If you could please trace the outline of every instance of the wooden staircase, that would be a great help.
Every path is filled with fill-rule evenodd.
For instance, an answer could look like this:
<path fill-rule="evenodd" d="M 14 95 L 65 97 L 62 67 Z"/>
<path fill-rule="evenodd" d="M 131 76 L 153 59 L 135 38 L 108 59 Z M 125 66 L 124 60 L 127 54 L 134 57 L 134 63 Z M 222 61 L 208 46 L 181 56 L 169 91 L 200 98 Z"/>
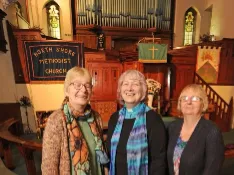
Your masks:
<path fill-rule="evenodd" d="M 233 96 L 230 100 L 229 104 L 225 101 L 224 101 L 222 97 L 220 97 L 212 87 L 208 84 L 196 73 L 194 75 L 194 83 L 199 84 L 203 87 L 206 92 L 208 97 L 209 103 L 207 114 L 209 115 L 209 119 L 215 122 L 221 130 L 223 132 L 228 132 L 231 128 L 232 123 L 233 107 Z"/>

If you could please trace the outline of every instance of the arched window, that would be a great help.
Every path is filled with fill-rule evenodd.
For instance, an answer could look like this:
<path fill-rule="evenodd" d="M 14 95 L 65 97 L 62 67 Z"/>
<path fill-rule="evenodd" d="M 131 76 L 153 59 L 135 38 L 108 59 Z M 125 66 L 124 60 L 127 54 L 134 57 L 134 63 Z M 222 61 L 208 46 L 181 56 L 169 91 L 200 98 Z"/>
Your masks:
<path fill-rule="evenodd" d="M 193 8 L 189 8 L 186 12 L 185 14 L 184 29 L 184 45 L 190 45 L 194 43 L 195 39 L 195 33 L 196 25 L 195 27 L 196 21 L 197 13 Z"/>
<path fill-rule="evenodd" d="M 53 36 L 52 37 L 60 39 L 61 38 L 60 31 L 61 33 L 60 28 L 60 18 L 59 7 L 57 3 L 53 1 L 49 2 L 46 6 L 47 16 L 48 26 L 49 36 Z"/>

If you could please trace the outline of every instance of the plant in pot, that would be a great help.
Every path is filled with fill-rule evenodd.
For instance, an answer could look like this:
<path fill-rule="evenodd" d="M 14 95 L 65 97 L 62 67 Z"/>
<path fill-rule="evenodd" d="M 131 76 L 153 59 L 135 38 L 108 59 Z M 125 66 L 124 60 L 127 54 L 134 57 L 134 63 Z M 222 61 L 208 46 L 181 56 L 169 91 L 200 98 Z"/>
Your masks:
<path fill-rule="evenodd" d="M 25 133 L 31 133 L 33 132 L 31 128 L 30 128 L 28 116 L 28 109 L 27 111 L 28 107 L 32 107 L 32 104 L 30 98 L 26 96 L 22 96 L 19 100 L 19 102 L 20 106 L 24 108 L 25 109 L 25 113 L 27 121 L 27 126 L 26 124 L 27 128 L 25 129 Z"/>

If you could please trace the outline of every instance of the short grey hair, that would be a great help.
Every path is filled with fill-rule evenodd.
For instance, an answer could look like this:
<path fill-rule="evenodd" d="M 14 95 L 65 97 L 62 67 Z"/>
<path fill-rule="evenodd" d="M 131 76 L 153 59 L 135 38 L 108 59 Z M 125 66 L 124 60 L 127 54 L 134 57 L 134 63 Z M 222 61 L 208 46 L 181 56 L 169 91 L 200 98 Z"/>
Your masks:
<path fill-rule="evenodd" d="M 143 95 L 143 97 L 141 101 L 144 101 L 146 99 L 147 93 L 147 85 L 145 77 L 142 73 L 136 70 L 128 70 L 124 72 L 120 77 L 118 81 L 117 96 L 118 101 L 119 99 L 119 103 L 123 105 L 124 103 L 124 101 L 121 95 L 121 87 L 123 83 L 123 82 L 127 76 L 131 76 L 130 77 L 139 81 L 142 87 Z"/>
<path fill-rule="evenodd" d="M 87 69 L 76 66 L 72 68 L 67 72 L 66 77 L 64 83 L 64 93 L 65 95 L 67 91 L 69 86 L 74 79 L 78 77 L 87 76 L 89 80 L 90 84 L 92 82 L 92 78 L 88 70 Z"/>
<path fill-rule="evenodd" d="M 201 99 L 202 99 L 203 107 L 202 111 L 203 113 L 206 112 L 206 111 L 208 107 L 208 99 L 207 95 L 205 91 L 202 87 L 203 86 L 201 86 L 197 84 L 190 84 L 186 86 L 182 91 L 179 97 L 177 107 L 177 109 L 180 113 L 181 111 L 181 100 L 180 100 L 184 92 L 188 90 L 191 90 L 198 94 Z"/>

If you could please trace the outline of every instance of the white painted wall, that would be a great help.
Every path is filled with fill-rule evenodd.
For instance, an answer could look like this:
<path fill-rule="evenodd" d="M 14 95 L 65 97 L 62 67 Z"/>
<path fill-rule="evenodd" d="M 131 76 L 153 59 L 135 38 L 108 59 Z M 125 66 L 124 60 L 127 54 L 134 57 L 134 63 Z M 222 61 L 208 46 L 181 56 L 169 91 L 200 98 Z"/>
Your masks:
<path fill-rule="evenodd" d="M 229 103 L 232 96 L 234 99 L 234 86 L 210 86 L 227 102 L 228 103 Z M 232 128 L 234 128 L 234 111 L 233 113 Z M 234 110 L 234 105 L 233 108 Z"/>
<path fill-rule="evenodd" d="M 13 103 L 17 102 L 18 99 L 24 95 L 29 97 L 29 95 L 28 91 L 25 91 L 25 88 L 21 88 L 21 90 L 18 89 L 18 85 L 15 84 L 15 81 L 14 76 L 12 63 L 10 49 L 8 44 L 7 47 L 7 53 L 4 53 L 0 52 L 0 71 L 1 69 L 0 78 L 1 82 L 0 89 L 0 103 Z M 35 118 L 34 111 L 31 109 L 29 109 L 28 112 L 29 116 L 29 120 L 30 126 L 33 131 L 36 131 Z M 6 28 L 6 19 L 4 19 L 3 22 L 4 32 L 7 43 L 9 43 L 8 34 Z M 25 126 L 26 123 L 26 117 L 25 112 L 23 108 L 21 108 L 21 111 L 22 121 Z M 25 87 L 25 85 L 21 85 L 24 87 Z"/>
<path fill-rule="evenodd" d="M 203 0 L 176 0 L 175 20 L 174 31 L 174 47 L 176 47 L 183 46 L 184 32 L 184 20 L 185 12 L 191 7 L 192 7 L 197 11 L 196 34 L 195 41 L 197 42 L 199 41 L 200 31 L 200 27 L 202 22 L 202 26 L 205 22 L 203 18 L 202 18 L 204 14 L 204 4 Z"/>
<path fill-rule="evenodd" d="M 35 132 L 37 126 L 35 118 L 35 112 L 41 110 L 54 110 L 60 108 L 62 102 L 64 97 L 63 83 L 57 84 L 15 84 L 15 81 L 13 69 L 9 45 L 7 45 L 7 53 L 0 52 L 0 71 L 1 69 L 0 77 L 1 81 L 0 88 L 0 103 L 14 103 L 18 100 L 23 96 L 27 96 L 32 100 L 33 108 L 28 108 L 29 123 L 32 130 Z M 7 43 L 9 43 L 8 34 L 6 27 L 6 20 L 12 21 L 16 19 L 14 19 L 14 15 L 7 16 L 3 21 L 4 32 Z M 25 109 L 21 108 L 22 121 L 25 126 L 26 120 Z M 1 2 L 0 4 L 0 8 L 3 10 Z M 5 11 L 8 12 L 11 6 Z M 12 14 L 16 13 L 14 11 Z"/>
<path fill-rule="evenodd" d="M 196 40 L 198 43 L 199 35 L 209 32 L 211 34 L 215 35 L 216 39 L 217 40 L 221 40 L 223 38 L 234 38 L 234 20 L 232 20 L 233 16 L 232 12 L 233 12 L 234 1 L 232 0 L 176 0 L 175 22 L 174 31 L 175 35 L 174 40 L 174 47 L 178 47 L 183 45 L 183 43 L 184 23 L 183 25 L 184 14 L 189 7 L 194 7 L 200 14 L 200 19 L 198 19 L 197 23 L 197 27 L 199 28 L 196 32 Z M 205 10 L 211 6 L 212 4 L 212 9 L 211 20 L 209 23 L 210 17 L 209 19 L 210 14 L 205 11 Z M 209 28 L 209 24 L 210 22 L 210 26 Z"/>

